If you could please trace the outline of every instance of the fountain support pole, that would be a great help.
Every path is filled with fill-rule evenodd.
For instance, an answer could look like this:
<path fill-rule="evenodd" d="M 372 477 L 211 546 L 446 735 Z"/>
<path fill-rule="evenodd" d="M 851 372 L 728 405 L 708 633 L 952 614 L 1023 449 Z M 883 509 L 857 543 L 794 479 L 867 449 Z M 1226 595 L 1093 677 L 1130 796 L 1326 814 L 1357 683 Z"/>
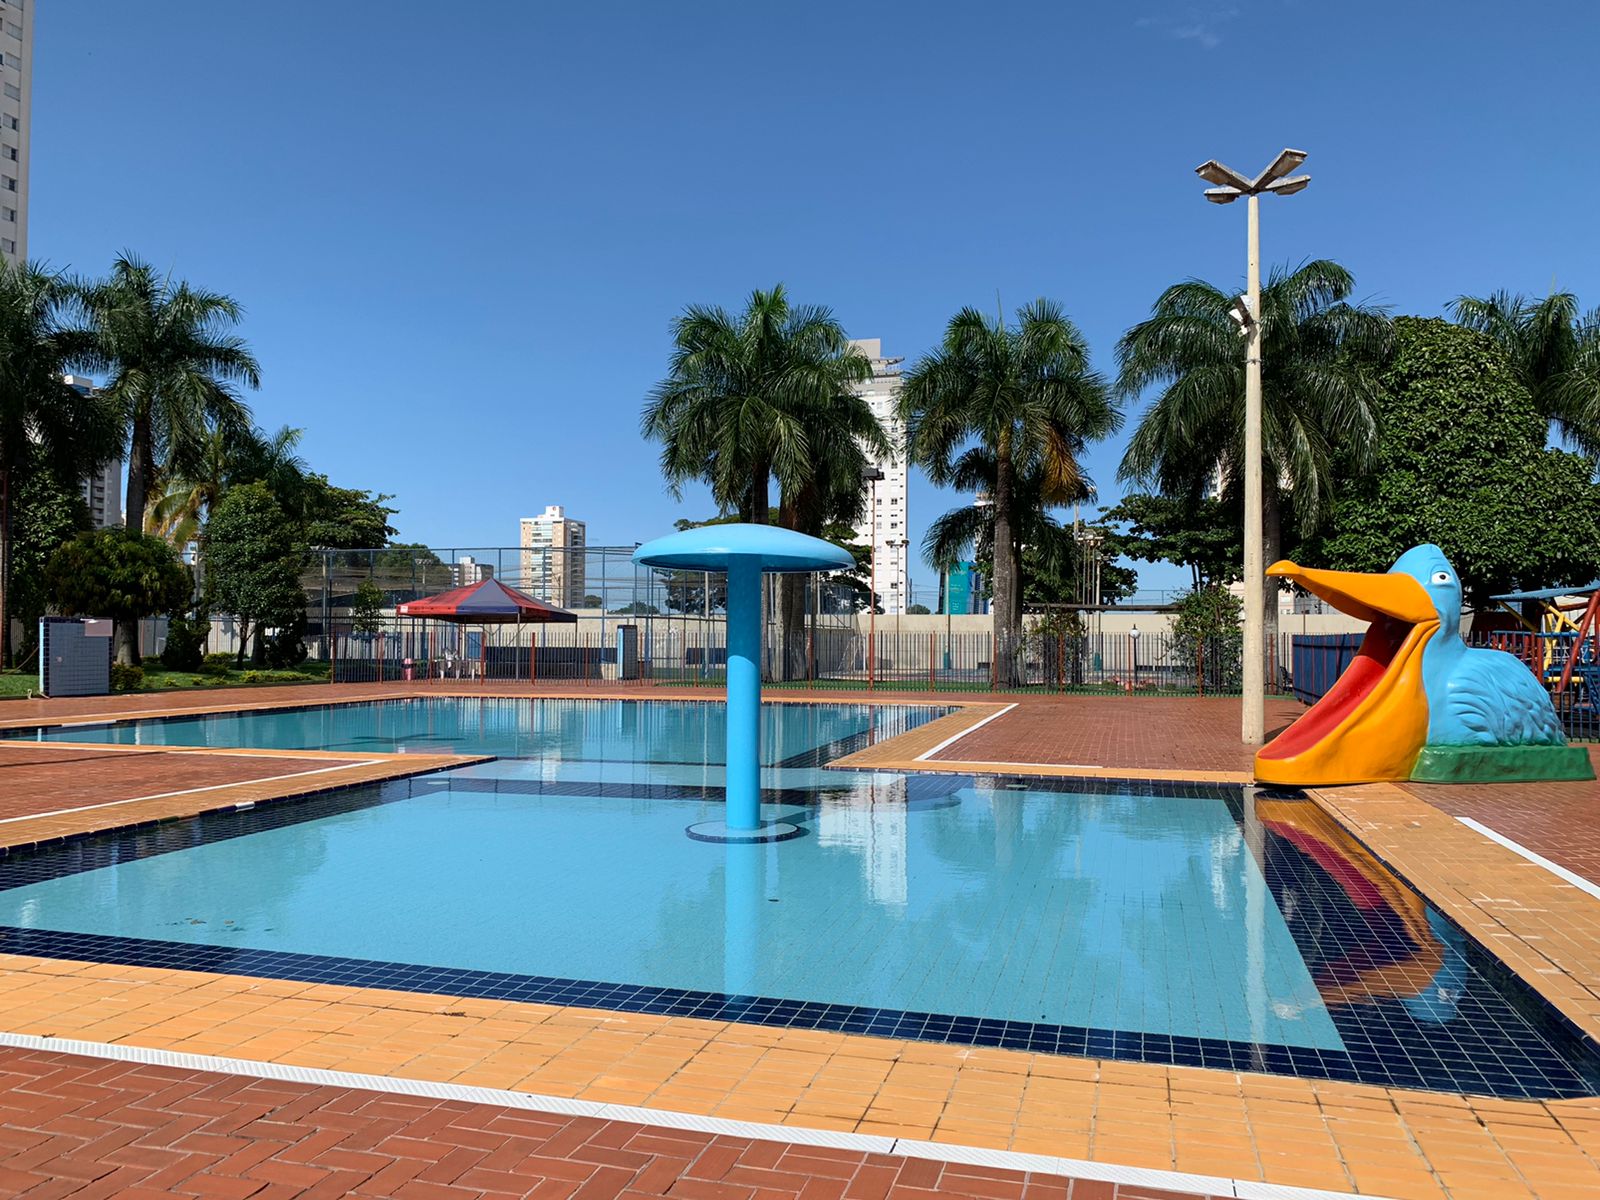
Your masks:
<path fill-rule="evenodd" d="M 728 563 L 725 794 L 725 823 L 730 832 L 756 831 L 761 828 L 760 805 L 761 594 L 762 573 L 759 558 L 743 555 L 733 557 Z"/>

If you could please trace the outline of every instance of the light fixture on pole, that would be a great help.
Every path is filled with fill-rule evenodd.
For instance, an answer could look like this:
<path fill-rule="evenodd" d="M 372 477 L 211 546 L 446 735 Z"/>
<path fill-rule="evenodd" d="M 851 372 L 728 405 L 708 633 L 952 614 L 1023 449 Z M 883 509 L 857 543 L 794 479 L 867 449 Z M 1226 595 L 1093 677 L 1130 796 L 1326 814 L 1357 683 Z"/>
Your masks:
<path fill-rule="evenodd" d="M 1307 187 L 1310 175 L 1291 175 L 1308 157 L 1304 151 L 1286 148 L 1257 177 L 1249 178 L 1213 159 L 1196 168 L 1196 173 L 1211 186 L 1203 192 L 1208 201 L 1227 205 L 1242 196 L 1248 200 L 1247 243 L 1248 286 L 1242 311 L 1237 300 L 1229 313 L 1246 338 L 1246 363 L 1244 457 L 1244 550 L 1245 624 L 1243 644 L 1242 739 L 1246 745 L 1261 745 L 1265 734 L 1264 698 L 1265 688 L 1263 520 L 1261 357 L 1262 351 L 1259 252 L 1259 198 L 1261 194 L 1293 195 Z"/>

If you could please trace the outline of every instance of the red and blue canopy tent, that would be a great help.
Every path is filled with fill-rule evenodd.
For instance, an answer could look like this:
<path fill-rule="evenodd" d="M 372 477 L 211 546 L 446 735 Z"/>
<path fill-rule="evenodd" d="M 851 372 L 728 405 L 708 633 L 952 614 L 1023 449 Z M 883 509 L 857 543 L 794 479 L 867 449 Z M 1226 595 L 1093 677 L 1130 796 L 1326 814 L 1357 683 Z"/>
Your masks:
<path fill-rule="evenodd" d="M 417 619 L 443 621 L 462 626 L 474 625 L 484 627 L 479 646 L 479 675 L 486 678 L 485 664 L 488 626 L 554 624 L 577 624 L 577 615 L 537 599 L 494 578 L 489 578 L 479 582 L 450 590 L 427 598 L 406 602 L 397 606 L 396 616 Z M 529 675 L 533 676 L 536 647 L 529 647 Z"/>
<path fill-rule="evenodd" d="M 397 615 L 450 621 L 459 624 L 479 624 L 576 623 L 578 619 L 575 614 L 536 599 L 493 578 L 397 606 Z"/>

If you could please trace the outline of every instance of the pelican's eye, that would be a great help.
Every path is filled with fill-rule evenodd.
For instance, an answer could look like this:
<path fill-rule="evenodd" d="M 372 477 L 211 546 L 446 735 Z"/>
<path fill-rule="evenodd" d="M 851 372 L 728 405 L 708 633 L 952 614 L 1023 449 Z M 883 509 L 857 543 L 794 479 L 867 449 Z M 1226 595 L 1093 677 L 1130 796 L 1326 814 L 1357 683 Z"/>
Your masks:
<path fill-rule="evenodd" d="M 1435 584 L 1448 584 L 1453 581 L 1449 572 L 1441 570 L 1434 572 L 1431 578 L 1431 582 Z"/>

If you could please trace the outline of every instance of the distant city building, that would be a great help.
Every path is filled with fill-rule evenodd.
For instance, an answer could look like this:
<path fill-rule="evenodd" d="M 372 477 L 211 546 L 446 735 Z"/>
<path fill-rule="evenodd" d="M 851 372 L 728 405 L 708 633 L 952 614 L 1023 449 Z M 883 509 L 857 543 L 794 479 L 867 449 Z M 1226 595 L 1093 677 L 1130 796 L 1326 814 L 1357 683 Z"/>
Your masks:
<path fill-rule="evenodd" d="M 520 519 L 521 587 L 534 597 L 563 608 L 581 607 L 585 592 L 585 561 L 586 527 L 584 522 L 565 517 L 563 505 L 548 506 L 542 515 Z"/>
<path fill-rule="evenodd" d="M 82 493 L 89 510 L 92 523 L 95 528 L 118 526 L 123 523 L 122 460 L 112 459 L 83 481 Z M 88 396 L 95 390 L 93 381 L 84 377 L 65 375 L 62 380 L 82 395 Z"/>
<path fill-rule="evenodd" d="M 494 577 L 494 565 L 479 562 L 471 556 L 462 555 L 451 566 L 452 581 L 455 586 L 467 586 L 485 581 Z"/>
<path fill-rule="evenodd" d="M 983 594 L 983 579 L 974 562 L 964 561 L 955 564 L 941 574 L 940 585 L 939 612 L 944 615 L 959 615 L 980 614 L 986 611 L 985 600 Z"/>
<path fill-rule="evenodd" d="M 873 456 L 871 463 L 884 477 L 866 483 L 866 514 L 855 530 L 858 539 L 874 547 L 876 588 L 884 613 L 903 613 L 910 600 L 908 561 L 909 536 L 907 466 L 898 451 L 884 458 Z M 881 351 L 881 339 L 857 339 L 850 343 L 872 362 L 872 378 L 857 388 L 881 423 L 892 446 L 897 450 L 904 445 L 905 427 L 898 414 L 897 404 L 901 383 L 900 358 L 884 358 Z"/>
<path fill-rule="evenodd" d="M 0 257 L 14 263 L 27 259 L 32 45 L 32 0 L 0 0 Z"/>

